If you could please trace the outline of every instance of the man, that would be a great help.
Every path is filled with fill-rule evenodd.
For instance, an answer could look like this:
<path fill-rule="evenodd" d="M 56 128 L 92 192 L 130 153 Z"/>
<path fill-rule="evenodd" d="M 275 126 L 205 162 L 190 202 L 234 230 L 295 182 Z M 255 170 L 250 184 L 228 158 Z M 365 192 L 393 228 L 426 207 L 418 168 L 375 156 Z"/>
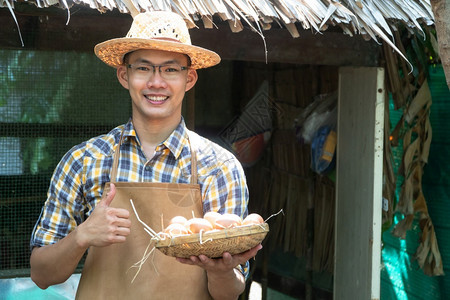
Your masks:
<path fill-rule="evenodd" d="M 77 299 L 236 299 L 245 287 L 245 271 L 242 266 L 255 256 L 261 245 L 237 255 L 226 253 L 219 259 L 211 259 L 203 255 L 186 259 L 169 257 L 154 249 L 148 261 L 138 271 L 132 267 L 141 260 L 149 244 L 149 239 L 129 205 L 132 200 L 141 219 L 154 229 L 161 228 L 161 219 L 168 220 L 174 215 L 199 216 L 208 211 L 235 213 L 244 217 L 247 213 L 248 192 L 242 167 L 233 155 L 217 145 L 187 130 L 181 115 L 182 102 L 185 92 L 192 88 L 197 80 L 196 69 L 216 65 L 221 59 L 215 52 L 191 45 L 189 34 L 184 20 L 176 14 L 168 12 L 149 12 L 136 15 L 127 37 L 107 41 L 96 46 L 95 53 L 102 61 L 116 68 L 119 83 L 130 92 L 132 103 L 132 119 L 126 124 L 113 129 L 110 133 L 92 139 L 74 147 L 65 155 L 55 170 L 44 207 L 31 239 L 31 278 L 41 288 L 63 282 L 73 273 L 84 253 L 89 250 L 77 292 Z"/>

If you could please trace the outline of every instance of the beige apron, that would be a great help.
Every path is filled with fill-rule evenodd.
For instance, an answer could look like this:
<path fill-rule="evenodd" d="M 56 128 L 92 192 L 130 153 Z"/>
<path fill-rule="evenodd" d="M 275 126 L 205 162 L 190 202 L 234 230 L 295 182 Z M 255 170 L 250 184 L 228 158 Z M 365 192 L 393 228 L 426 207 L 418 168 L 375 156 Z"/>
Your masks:
<path fill-rule="evenodd" d="M 87 255 L 77 293 L 76 299 L 118 299 L 125 300 L 152 299 L 211 299 L 207 286 L 206 272 L 199 267 L 181 264 L 172 257 L 167 256 L 155 249 L 144 264 L 132 284 L 132 280 L 138 270 L 131 267 L 143 258 L 151 237 L 143 230 L 144 226 L 137 220 L 130 203 L 131 198 L 141 220 L 157 232 L 162 230 L 162 218 L 165 228 L 171 218 L 178 215 L 191 218 L 193 212 L 196 217 L 203 216 L 200 188 L 197 181 L 196 153 L 191 149 L 192 156 L 191 163 L 191 184 L 140 182 L 115 182 L 122 141 L 122 136 L 114 156 L 111 177 L 111 181 L 116 187 L 116 194 L 110 207 L 126 208 L 130 213 L 131 231 L 125 242 L 104 247 L 90 247 Z M 109 188 L 108 183 L 102 196 L 105 196 Z"/>

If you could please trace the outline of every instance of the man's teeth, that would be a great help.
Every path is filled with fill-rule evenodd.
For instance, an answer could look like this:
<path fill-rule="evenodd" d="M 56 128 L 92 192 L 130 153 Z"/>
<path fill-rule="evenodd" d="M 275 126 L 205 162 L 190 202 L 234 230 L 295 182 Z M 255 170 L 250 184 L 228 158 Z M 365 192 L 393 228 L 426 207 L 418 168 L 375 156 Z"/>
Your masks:
<path fill-rule="evenodd" d="M 146 98 L 152 101 L 163 101 L 167 99 L 169 97 L 163 96 L 146 96 Z"/>

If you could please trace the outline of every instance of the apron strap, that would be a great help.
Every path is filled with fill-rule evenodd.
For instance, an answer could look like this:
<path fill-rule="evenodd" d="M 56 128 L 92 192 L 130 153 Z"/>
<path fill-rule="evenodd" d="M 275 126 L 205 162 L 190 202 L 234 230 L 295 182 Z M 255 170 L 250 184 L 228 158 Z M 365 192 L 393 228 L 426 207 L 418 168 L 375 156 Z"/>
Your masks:
<path fill-rule="evenodd" d="M 124 138 L 124 134 L 125 128 L 123 128 L 120 138 L 119 143 L 115 152 L 114 153 L 113 163 L 112 168 L 110 181 L 115 184 L 118 168 L 118 166 L 120 154 L 120 148 L 122 144 Z M 191 184 L 197 184 L 198 182 L 197 165 L 197 158 L 195 149 L 193 148 L 189 138 L 188 137 L 189 146 L 191 154 Z"/>
<path fill-rule="evenodd" d="M 120 138 L 119 143 L 115 152 L 114 153 L 114 158 L 112 168 L 110 181 L 113 183 L 117 182 L 116 181 L 117 172 L 118 168 L 118 164 L 120 155 L 120 147 L 123 141 L 125 126 L 122 130 Z"/>
<path fill-rule="evenodd" d="M 198 183 L 197 178 L 198 174 L 197 167 L 197 158 L 195 149 L 192 146 L 192 142 L 191 144 L 190 139 L 188 139 L 189 143 L 189 146 L 191 154 L 191 184 L 196 184 Z"/>

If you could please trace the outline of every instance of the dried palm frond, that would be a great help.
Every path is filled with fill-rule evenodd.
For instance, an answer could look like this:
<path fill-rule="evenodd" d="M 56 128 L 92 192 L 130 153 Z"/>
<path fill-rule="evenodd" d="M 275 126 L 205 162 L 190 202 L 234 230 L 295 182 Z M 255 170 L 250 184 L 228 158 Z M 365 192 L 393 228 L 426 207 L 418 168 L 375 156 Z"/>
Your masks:
<path fill-rule="evenodd" d="M 419 265 L 424 271 L 424 273 L 431 276 L 435 276 L 444 275 L 443 266 L 441 255 L 439 250 L 435 232 L 434 227 L 428 213 L 428 211 L 424 196 L 421 192 L 414 204 L 415 211 L 420 214 L 419 218 L 421 218 L 419 222 L 422 233 L 420 238 L 420 242 L 419 246 L 416 251 L 415 256 Z"/>
<path fill-rule="evenodd" d="M 425 80 L 416 94 L 413 100 L 408 103 L 403 116 L 400 121 L 405 126 L 412 126 L 404 133 L 403 140 L 403 156 L 402 163 L 399 169 L 399 173 L 403 176 L 404 180 L 396 210 L 405 216 L 394 228 L 392 232 L 395 236 L 405 239 L 407 231 L 411 229 L 414 219 L 418 216 L 421 232 L 420 242 L 415 255 L 419 265 L 423 269 L 426 274 L 436 276 L 443 275 L 443 266 L 434 228 L 426 203 L 422 190 L 422 183 L 423 167 L 427 163 L 432 134 L 429 116 L 431 101 L 431 95 L 427 81 Z"/>

